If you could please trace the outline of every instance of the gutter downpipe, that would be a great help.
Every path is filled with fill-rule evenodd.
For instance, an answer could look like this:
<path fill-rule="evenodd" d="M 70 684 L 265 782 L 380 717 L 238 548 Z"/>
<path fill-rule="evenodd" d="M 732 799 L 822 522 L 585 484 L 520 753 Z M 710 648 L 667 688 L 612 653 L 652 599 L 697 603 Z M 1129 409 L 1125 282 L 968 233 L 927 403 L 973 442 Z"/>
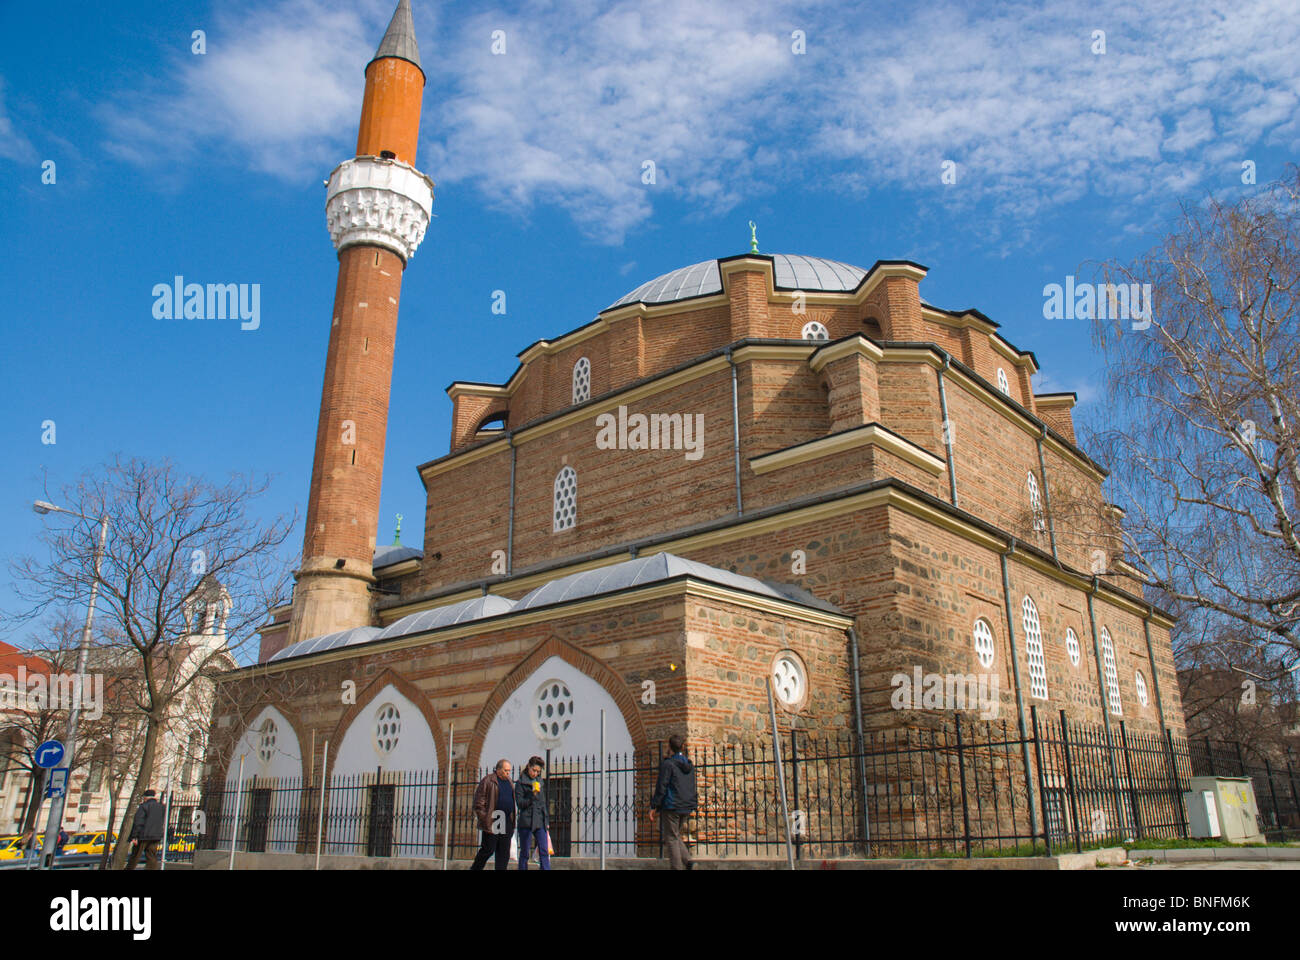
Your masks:
<path fill-rule="evenodd" d="M 734 465 L 737 510 L 737 517 L 743 516 L 743 504 L 741 486 L 740 444 L 738 413 L 738 391 L 737 368 L 730 345 L 726 350 L 725 355 L 731 369 L 733 427 Z"/>
<path fill-rule="evenodd" d="M 1041 432 L 1037 440 L 1037 449 L 1040 466 L 1040 472 L 1043 482 L 1043 493 L 1053 559 L 1059 563 L 1050 495 L 1050 485 L 1046 471 L 1045 459 L 1043 447 L 1043 441 L 1046 436 L 1046 424 L 1040 424 Z"/>
<path fill-rule="evenodd" d="M 508 517 L 507 548 L 506 554 L 507 566 L 506 576 L 511 576 L 513 572 L 513 533 L 516 492 L 516 466 L 517 448 L 513 442 L 513 433 L 507 438 L 511 452 L 509 512 Z"/>
<path fill-rule="evenodd" d="M 862 792 L 862 821 L 864 856 L 870 858 L 870 819 L 867 804 L 867 784 L 865 760 L 865 740 L 863 724 L 859 666 L 859 649 L 858 638 L 854 627 L 850 627 L 846 630 L 850 646 L 852 691 L 854 703 L 854 721 L 857 744 L 857 762 L 860 785 Z"/>
<path fill-rule="evenodd" d="M 1159 722 L 1162 729 L 1166 727 L 1156 666 L 1153 655 L 1153 649 L 1149 621 L 1154 609 L 1149 608 L 1143 622 L 1148 659 L 1150 665 L 1154 695 L 1156 699 Z"/>
<path fill-rule="evenodd" d="M 1031 822 L 1031 835 L 1036 839 L 1038 832 L 1038 812 L 1035 794 L 1024 708 L 1022 684 L 1011 604 L 1008 563 L 1007 558 L 1015 552 L 1016 540 L 1013 536 L 1009 539 L 1007 551 L 1000 555 L 1001 570 L 1004 594 L 1004 602 L 1012 664 L 1017 706 L 1017 721 L 1022 750 L 1026 790 Z"/>
<path fill-rule="evenodd" d="M 954 467 L 952 433 L 947 406 L 944 373 L 949 368 L 951 361 L 951 355 L 946 351 L 941 350 L 943 357 L 943 366 L 937 370 L 937 376 L 941 409 L 943 438 L 946 450 L 951 503 L 954 507 L 958 506 L 957 486 Z"/>
<path fill-rule="evenodd" d="M 1099 691 L 1103 708 L 1103 717 L 1107 748 L 1107 752 L 1112 779 L 1117 794 L 1115 805 L 1122 822 L 1117 826 L 1127 829 L 1127 821 L 1119 805 L 1118 793 L 1120 783 L 1114 756 L 1114 744 L 1111 730 L 1110 713 L 1110 697 L 1101 657 L 1094 608 L 1094 597 L 1099 587 L 1099 577 L 1094 575 L 1087 596 L 1087 605 L 1094 649 Z"/>

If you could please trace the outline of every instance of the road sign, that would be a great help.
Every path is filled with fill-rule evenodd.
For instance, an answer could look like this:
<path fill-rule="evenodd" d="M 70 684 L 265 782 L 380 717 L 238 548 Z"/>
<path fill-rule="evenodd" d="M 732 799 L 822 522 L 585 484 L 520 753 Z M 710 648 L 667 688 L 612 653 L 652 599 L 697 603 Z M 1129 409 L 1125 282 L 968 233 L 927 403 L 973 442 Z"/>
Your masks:
<path fill-rule="evenodd" d="M 51 769 L 48 777 L 45 794 L 46 798 L 61 798 L 66 796 L 70 769 L 65 767 Z"/>
<path fill-rule="evenodd" d="M 56 767 L 64 757 L 65 753 L 64 745 L 56 740 L 49 740 L 39 745 L 35 752 L 35 759 L 38 767 L 48 769 Z"/>

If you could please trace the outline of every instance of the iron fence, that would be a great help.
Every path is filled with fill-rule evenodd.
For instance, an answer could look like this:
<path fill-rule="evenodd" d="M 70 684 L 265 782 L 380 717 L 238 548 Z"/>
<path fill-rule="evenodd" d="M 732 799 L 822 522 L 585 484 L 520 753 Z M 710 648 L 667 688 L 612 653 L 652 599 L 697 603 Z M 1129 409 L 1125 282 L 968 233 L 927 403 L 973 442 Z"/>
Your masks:
<path fill-rule="evenodd" d="M 697 769 L 698 805 L 683 832 L 698 857 L 771 858 L 784 856 L 787 833 L 800 859 L 972 856 L 1068 851 L 1135 840 L 1186 838 L 1188 830 L 1183 796 L 1193 775 L 1249 776 L 1254 780 L 1262 829 L 1269 840 L 1300 838 L 1300 779 L 1290 765 L 1248 764 L 1241 753 L 1165 734 L 1130 732 L 1123 722 L 1099 726 L 1071 722 L 1064 716 L 1040 716 L 1035 706 L 1023 733 L 1015 722 L 957 719 L 942 727 L 822 737 L 795 731 L 780 738 L 788 808 L 781 806 L 776 747 L 771 739 L 725 744 L 692 742 L 688 749 Z M 197 797 L 172 804 L 176 836 L 197 836 L 198 848 L 270 853 L 468 859 L 479 849 L 480 829 L 472 809 L 475 787 L 491 771 L 453 764 L 449 772 L 383 770 L 332 776 L 328 782 L 250 778 L 242 784 L 213 782 Z M 650 817 L 650 802 L 666 744 L 657 743 L 641 753 L 578 757 L 546 756 L 542 798 L 550 815 L 550 843 L 558 857 L 613 857 L 653 857 L 662 855 L 661 822 Z"/>

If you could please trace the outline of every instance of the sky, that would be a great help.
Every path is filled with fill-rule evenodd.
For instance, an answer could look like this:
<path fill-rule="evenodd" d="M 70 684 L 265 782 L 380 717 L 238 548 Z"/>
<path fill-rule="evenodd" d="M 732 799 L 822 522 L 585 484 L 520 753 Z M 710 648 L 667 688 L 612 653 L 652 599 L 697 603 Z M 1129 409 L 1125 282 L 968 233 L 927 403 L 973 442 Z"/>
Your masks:
<path fill-rule="evenodd" d="M 1148 250 L 1173 223 L 1180 203 L 1248 195 L 1284 173 L 1300 145 L 1300 8 L 1294 1 L 965 3 L 605 2 L 412 2 L 427 82 L 417 165 L 436 182 L 435 218 L 403 278 L 378 540 L 390 543 L 396 513 L 405 515 L 403 543 L 419 546 L 425 497 L 415 466 L 448 451 L 452 380 L 504 382 L 527 344 L 578 328 L 633 287 L 679 266 L 747 251 L 753 219 L 762 252 L 808 254 L 868 267 L 877 259 L 911 259 L 929 267 L 921 297 L 944 309 L 978 308 L 1041 364 L 1036 392 L 1077 391 L 1076 419 L 1102 418 L 1101 363 L 1086 320 L 1044 320 L 1044 287 Z M 273 481 L 259 508 L 266 517 L 305 511 L 337 263 L 324 223 L 324 178 L 354 151 L 365 67 L 383 34 L 395 0 L 0 3 L 0 290 L 4 290 L 0 560 L 36 552 L 42 519 L 29 506 L 115 455 L 162 458 L 215 480 L 250 471 Z M 256 330 L 233 320 L 156 318 L 152 288 L 179 275 L 187 282 L 258 284 L 261 305 Z M 0 567 L 0 610 L 19 609 L 7 568 Z M 291 564 L 301 547 L 301 520 L 284 553 Z M 505 291 L 506 314 L 493 313 L 495 291 Z"/>

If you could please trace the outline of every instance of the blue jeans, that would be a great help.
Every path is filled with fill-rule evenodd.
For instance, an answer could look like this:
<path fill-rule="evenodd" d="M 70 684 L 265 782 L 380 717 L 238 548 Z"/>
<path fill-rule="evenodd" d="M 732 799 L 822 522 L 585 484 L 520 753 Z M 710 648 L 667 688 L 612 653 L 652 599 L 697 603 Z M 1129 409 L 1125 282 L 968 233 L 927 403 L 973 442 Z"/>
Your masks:
<path fill-rule="evenodd" d="M 545 828 L 528 829 L 524 828 L 518 831 L 519 839 L 519 870 L 527 870 L 531 849 L 535 845 L 537 850 L 542 870 L 551 870 L 547 842 L 547 832 Z"/>

